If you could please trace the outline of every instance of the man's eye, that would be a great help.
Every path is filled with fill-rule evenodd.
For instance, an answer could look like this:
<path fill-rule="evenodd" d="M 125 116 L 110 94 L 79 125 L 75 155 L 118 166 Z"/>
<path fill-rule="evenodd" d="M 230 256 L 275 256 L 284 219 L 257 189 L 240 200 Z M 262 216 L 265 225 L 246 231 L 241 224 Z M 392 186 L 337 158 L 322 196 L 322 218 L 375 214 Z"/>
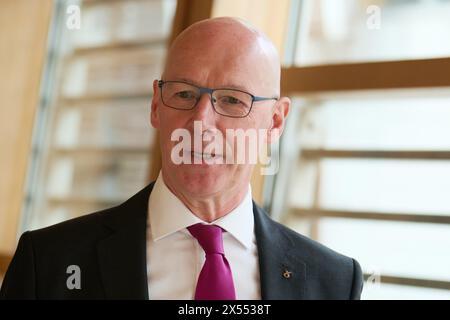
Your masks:
<path fill-rule="evenodd" d="M 180 91 L 175 94 L 176 97 L 183 99 L 191 99 L 195 98 L 195 96 L 193 92 L 189 91 Z"/>
<path fill-rule="evenodd" d="M 234 97 L 230 96 L 225 96 L 220 99 L 222 103 L 232 104 L 233 105 L 238 104 L 242 104 L 242 102 L 238 99 Z"/>

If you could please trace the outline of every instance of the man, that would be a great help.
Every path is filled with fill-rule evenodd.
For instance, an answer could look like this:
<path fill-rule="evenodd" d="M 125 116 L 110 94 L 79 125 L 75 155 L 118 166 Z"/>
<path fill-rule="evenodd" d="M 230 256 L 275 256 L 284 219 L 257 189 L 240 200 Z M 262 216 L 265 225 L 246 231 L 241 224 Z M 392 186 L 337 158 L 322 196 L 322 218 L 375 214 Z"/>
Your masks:
<path fill-rule="evenodd" d="M 39 230 L 23 233 L 1 290 L 1 298 L 104 299 L 359 299 L 362 288 L 362 273 L 359 265 L 355 260 L 341 255 L 271 220 L 264 211 L 252 202 L 249 183 L 254 163 L 237 163 L 234 154 L 225 162 L 226 151 L 249 153 L 253 151 L 232 144 L 234 137 L 228 139 L 227 130 L 262 130 L 267 133 L 257 140 L 258 146 L 275 141 L 282 132 L 290 105 L 288 97 L 280 97 L 280 63 L 274 46 L 264 35 L 241 20 L 230 18 L 217 18 L 202 21 L 193 25 L 180 34 L 169 50 L 162 79 L 153 81 L 154 94 L 151 107 L 151 124 L 160 131 L 162 169 L 157 180 L 119 206 Z M 180 129 L 194 136 L 200 132 L 201 143 L 188 144 L 182 151 L 183 162 L 175 161 L 180 141 L 172 137 Z M 204 144 L 219 133 L 226 135 L 225 142 L 209 150 Z"/>

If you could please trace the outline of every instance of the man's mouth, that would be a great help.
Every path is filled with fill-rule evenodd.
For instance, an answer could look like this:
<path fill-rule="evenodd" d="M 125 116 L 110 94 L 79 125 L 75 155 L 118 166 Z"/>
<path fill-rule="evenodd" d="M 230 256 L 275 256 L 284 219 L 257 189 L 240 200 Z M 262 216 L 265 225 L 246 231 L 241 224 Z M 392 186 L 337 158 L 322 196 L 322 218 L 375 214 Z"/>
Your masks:
<path fill-rule="evenodd" d="M 191 155 L 196 158 L 205 159 L 212 159 L 217 157 L 221 157 L 222 155 L 214 153 L 202 153 L 204 152 L 191 151 Z"/>

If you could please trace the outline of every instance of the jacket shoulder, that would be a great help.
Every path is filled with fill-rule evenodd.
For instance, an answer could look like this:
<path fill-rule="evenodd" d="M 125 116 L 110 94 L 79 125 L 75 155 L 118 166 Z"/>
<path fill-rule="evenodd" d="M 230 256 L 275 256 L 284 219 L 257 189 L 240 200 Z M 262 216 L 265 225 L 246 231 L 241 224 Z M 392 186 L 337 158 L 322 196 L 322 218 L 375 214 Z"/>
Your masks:
<path fill-rule="evenodd" d="M 358 262 L 352 258 L 337 252 L 328 247 L 297 232 L 287 227 L 277 223 L 278 227 L 291 239 L 293 246 L 291 253 L 301 260 L 307 262 L 307 276 L 309 280 L 309 293 L 319 292 L 328 298 L 337 299 L 360 299 L 363 285 L 363 276 L 361 268 Z M 312 296 L 312 298 L 322 298 L 322 296 Z"/>
<path fill-rule="evenodd" d="M 271 239 L 275 239 L 283 244 L 280 250 L 286 250 L 288 255 L 300 263 L 304 263 L 307 282 L 306 298 L 313 299 L 359 299 L 362 289 L 363 281 L 363 277 L 360 265 L 356 260 L 340 253 L 281 224 L 270 218 L 264 210 L 258 207 L 256 211 L 259 219 L 265 226 L 261 228 L 271 235 Z"/>

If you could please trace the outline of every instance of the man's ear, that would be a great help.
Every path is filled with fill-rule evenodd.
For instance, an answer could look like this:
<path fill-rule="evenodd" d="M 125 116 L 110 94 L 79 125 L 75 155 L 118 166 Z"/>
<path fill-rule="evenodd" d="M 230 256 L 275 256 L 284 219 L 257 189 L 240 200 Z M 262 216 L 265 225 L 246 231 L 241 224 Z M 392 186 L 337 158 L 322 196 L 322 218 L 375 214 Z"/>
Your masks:
<path fill-rule="evenodd" d="M 153 83 L 153 95 L 151 105 L 150 122 L 152 126 L 156 129 L 159 129 L 160 125 L 160 121 L 158 112 L 159 102 L 160 101 L 159 97 L 160 91 L 158 85 L 158 80 L 154 80 Z"/>
<path fill-rule="evenodd" d="M 291 104 L 291 100 L 287 97 L 282 97 L 275 103 L 274 111 L 272 117 L 272 124 L 270 128 L 269 133 L 267 138 L 269 143 L 272 143 L 278 141 L 282 134 L 286 123 L 287 116 L 288 116 Z"/>

